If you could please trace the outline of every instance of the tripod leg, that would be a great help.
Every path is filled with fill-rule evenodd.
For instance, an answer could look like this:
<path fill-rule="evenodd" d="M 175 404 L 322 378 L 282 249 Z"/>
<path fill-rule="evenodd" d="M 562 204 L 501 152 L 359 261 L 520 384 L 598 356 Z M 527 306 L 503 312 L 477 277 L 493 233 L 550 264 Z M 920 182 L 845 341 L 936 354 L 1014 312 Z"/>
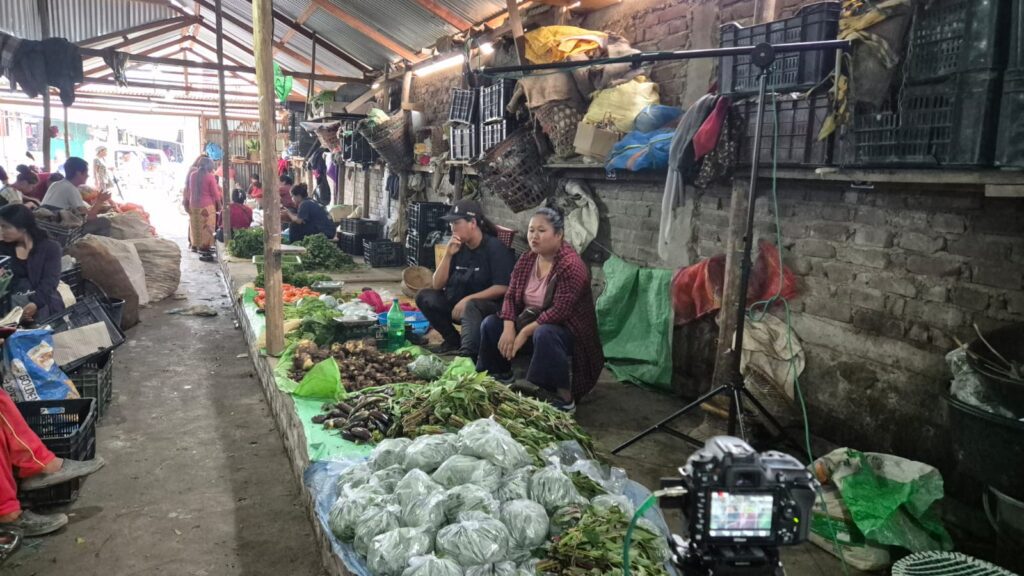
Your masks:
<path fill-rule="evenodd" d="M 744 415 L 743 416 L 742 396 L 741 392 L 746 390 L 742 388 L 732 387 L 731 392 L 732 400 L 729 413 L 729 431 L 730 435 L 736 435 L 737 429 L 739 434 L 738 437 L 746 441 L 746 433 L 743 421 Z"/>
<path fill-rule="evenodd" d="M 675 419 L 697 408 L 708 400 L 729 389 L 729 386 L 722 385 L 705 394 L 686 406 L 650 427 L 644 431 L 612 450 L 612 454 L 617 454 L 642 439 L 659 430 L 670 430 L 665 425 Z M 701 443 L 691 438 L 692 443 L 700 447 Z M 674 435 L 681 437 L 686 436 L 676 432 Z"/>

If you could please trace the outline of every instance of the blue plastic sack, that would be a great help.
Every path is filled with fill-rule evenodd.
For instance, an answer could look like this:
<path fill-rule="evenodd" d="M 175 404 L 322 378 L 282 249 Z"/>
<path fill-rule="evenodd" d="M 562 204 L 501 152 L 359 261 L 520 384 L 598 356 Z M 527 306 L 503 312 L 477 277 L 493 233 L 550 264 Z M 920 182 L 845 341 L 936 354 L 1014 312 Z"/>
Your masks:
<path fill-rule="evenodd" d="M 6 391 L 17 402 L 41 400 L 62 400 L 80 397 L 68 376 L 61 370 L 54 358 L 52 331 L 47 329 L 19 330 L 8 336 L 4 344 L 3 359 L 5 371 L 3 384 Z"/>
<path fill-rule="evenodd" d="M 212 142 L 206 143 L 205 149 L 206 155 L 213 161 L 219 161 L 223 158 L 224 152 L 220 145 Z"/>
<path fill-rule="evenodd" d="M 684 111 L 675 107 L 657 104 L 652 104 L 644 107 L 637 116 L 634 122 L 634 130 L 641 132 L 651 132 L 665 127 L 682 116 Z"/>
<path fill-rule="evenodd" d="M 664 169 L 668 167 L 669 152 L 675 131 L 669 128 L 646 133 L 635 131 L 629 133 L 613 147 L 606 162 L 606 170 L 610 171 L 619 170 L 635 171 Z"/>

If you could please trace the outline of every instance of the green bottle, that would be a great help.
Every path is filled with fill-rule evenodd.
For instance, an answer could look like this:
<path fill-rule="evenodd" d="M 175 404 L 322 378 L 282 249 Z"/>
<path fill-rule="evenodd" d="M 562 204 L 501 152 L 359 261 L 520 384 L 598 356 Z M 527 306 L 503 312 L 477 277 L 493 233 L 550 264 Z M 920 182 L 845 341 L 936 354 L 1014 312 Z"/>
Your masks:
<path fill-rule="evenodd" d="M 405 316 L 399 305 L 399 301 L 396 297 L 393 301 L 392 306 L 387 315 L 388 337 L 388 345 L 389 351 L 393 351 L 397 350 L 405 345 L 404 329 L 405 329 Z"/>

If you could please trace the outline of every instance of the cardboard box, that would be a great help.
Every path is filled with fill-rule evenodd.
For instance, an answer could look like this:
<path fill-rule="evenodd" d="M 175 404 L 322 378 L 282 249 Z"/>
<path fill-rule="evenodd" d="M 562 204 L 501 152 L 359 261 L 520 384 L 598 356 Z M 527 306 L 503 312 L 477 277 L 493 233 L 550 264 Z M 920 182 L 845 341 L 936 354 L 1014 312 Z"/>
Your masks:
<path fill-rule="evenodd" d="M 574 147 L 576 152 L 581 155 L 597 159 L 603 162 L 606 160 L 614 145 L 621 138 L 621 134 L 612 130 L 607 130 L 585 122 L 579 122 L 574 141 Z"/>

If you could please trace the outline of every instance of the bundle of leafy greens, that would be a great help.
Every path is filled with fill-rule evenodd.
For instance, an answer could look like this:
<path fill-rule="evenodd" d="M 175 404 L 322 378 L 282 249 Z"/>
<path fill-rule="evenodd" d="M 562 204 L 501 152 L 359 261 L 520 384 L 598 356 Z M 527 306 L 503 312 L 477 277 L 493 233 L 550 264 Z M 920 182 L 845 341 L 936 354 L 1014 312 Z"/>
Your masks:
<path fill-rule="evenodd" d="M 238 258 L 249 259 L 256 255 L 262 255 L 264 252 L 264 230 L 261 228 L 246 228 L 233 231 L 232 238 L 228 243 L 227 249 L 231 255 Z"/>
<path fill-rule="evenodd" d="M 351 256 L 341 251 L 336 244 L 321 234 L 313 234 L 294 244 L 307 248 L 302 258 L 303 267 L 308 270 L 346 271 L 354 269 L 356 265 Z"/>

